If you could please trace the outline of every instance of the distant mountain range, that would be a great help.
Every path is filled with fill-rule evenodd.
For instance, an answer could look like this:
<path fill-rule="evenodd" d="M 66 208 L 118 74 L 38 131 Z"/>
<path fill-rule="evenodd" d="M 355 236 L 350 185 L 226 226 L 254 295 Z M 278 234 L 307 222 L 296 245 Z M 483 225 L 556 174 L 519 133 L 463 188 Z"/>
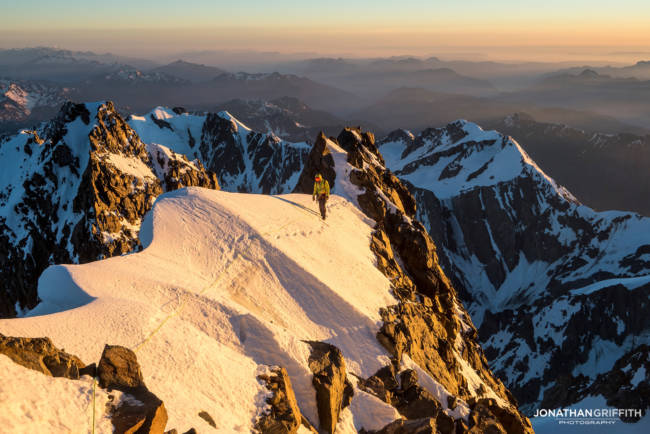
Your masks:
<path fill-rule="evenodd" d="M 599 210 L 615 209 L 635 211 L 650 217 L 650 175 L 647 169 L 650 165 L 650 134 L 638 135 L 623 133 L 614 134 L 594 133 L 560 124 L 537 122 L 529 115 L 518 113 L 505 118 L 500 122 L 485 125 L 512 136 L 520 142 L 525 144 L 527 152 L 559 182 L 567 187 L 583 202 Z"/>
<path fill-rule="evenodd" d="M 566 73 L 551 75 L 540 80 L 528 88 L 499 96 L 500 101 L 515 103 L 533 103 L 541 107 L 564 107 L 576 110 L 588 111 L 615 118 L 625 122 L 646 128 L 650 125 L 650 79 L 641 80 L 633 77 L 622 78 L 603 75 L 591 69 L 586 69 L 576 74 Z"/>
<path fill-rule="evenodd" d="M 450 68 L 437 66 L 436 62 L 431 63 L 415 60 L 411 61 L 407 59 L 399 61 L 379 60 L 360 65 L 356 64 L 346 64 L 344 60 L 336 61 L 329 61 L 321 59 L 305 65 L 304 75 L 327 84 L 347 90 L 368 99 L 374 99 L 378 96 L 404 86 L 416 87 L 431 91 L 477 96 L 490 96 L 495 95 L 499 92 L 489 81 L 460 74 Z"/>
<path fill-rule="evenodd" d="M 186 62 L 182 60 L 176 60 L 178 61 L 152 69 L 151 72 L 158 72 L 192 82 L 202 82 L 209 81 L 222 74 L 228 72 L 219 68 Z"/>
<path fill-rule="evenodd" d="M 607 75 L 619 78 L 628 78 L 633 77 L 642 80 L 650 80 L 650 60 L 643 60 L 636 63 L 637 64 L 620 67 L 608 66 L 602 67 L 585 65 L 585 66 L 576 67 L 560 70 L 559 73 L 574 74 L 572 75 L 579 74 L 585 70 L 591 70 L 601 75 Z"/>
<path fill-rule="evenodd" d="M 296 142 L 312 142 L 321 130 L 328 135 L 334 135 L 341 131 L 346 125 L 351 124 L 378 131 L 382 131 L 377 125 L 361 120 L 349 119 L 347 122 L 340 118 L 322 110 L 316 110 L 296 98 L 288 97 L 282 97 L 271 101 L 234 99 L 214 106 L 206 107 L 207 111 L 217 112 L 226 111 L 236 114 L 237 118 L 256 131 L 272 133 L 285 140 Z"/>
<path fill-rule="evenodd" d="M 636 134 L 650 133 L 650 129 L 632 125 L 621 121 L 615 117 L 601 114 L 592 111 L 571 109 L 560 105 L 549 107 L 540 106 L 523 99 L 517 102 L 498 97 L 490 98 L 481 98 L 470 96 L 429 91 L 425 89 L 404 87 L 394 90 L 375 102 L 353 113 L 354 118 L 365 119 L 382 127 L 386 133 L 395 128 L 405 128 L 410 130 L 419 131 L 431 125 L 444 125 L 457 119 L 465 119 L 483 124 L 489 124 L 500 121 L 505 117 L 516 112 L 527 112 L 540 121 L 554 123 L 565 123 L 573 127 L 593 131 L 611 133 L 628 132 Z"/>
<path fill-rule="evenodd" d="M 0 77 L 10 77 L 19 79 L 56 81 L 67 85 L 71 83 L 97 75 L 113 71 L 127 65 L 141 69 L 148 69 L 156 67 L 157 63 L 149 60 L 115 55 L 109 53 L 105 54 L 58 49 L 46 47 L 0 50 Z"/>

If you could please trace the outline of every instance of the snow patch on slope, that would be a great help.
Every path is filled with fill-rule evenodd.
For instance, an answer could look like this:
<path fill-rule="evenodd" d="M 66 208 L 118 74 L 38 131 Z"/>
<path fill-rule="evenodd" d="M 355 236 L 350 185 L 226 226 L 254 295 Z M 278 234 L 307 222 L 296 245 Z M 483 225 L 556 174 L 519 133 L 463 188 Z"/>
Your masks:
<path fill-rule="evenodd" d="M 65 432 L 76 433 L 92 431 L 92 379 L 87 375 L 78 380 L 70 380 L 66 378 L 51 377 L 16 364 L 5 355 L 0 354 L 0 372 L 4 375 L 0 389 L 0 425 L 5 433 L 60 433 Z M 95 394 L 96 418 L 95 432 L 99 434 L 113 434 L 113 426 L 109 418 L 103 415 L 103 410 L 109 402 L 109 393 L 97 386 Z"/>

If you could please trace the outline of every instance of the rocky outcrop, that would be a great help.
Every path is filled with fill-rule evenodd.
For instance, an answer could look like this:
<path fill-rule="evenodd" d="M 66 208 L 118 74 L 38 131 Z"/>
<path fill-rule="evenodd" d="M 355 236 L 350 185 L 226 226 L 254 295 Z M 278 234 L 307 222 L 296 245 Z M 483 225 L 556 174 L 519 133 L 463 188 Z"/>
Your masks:
<path fill-rule="evenodd" d="M 340 350 L 332 345 L 322 342 L 309 341 L 308 344 L 312 347 L 308 362 L 313 375 L 312 383 L 315 388 L 320 430 L 333 434 L 339 419 L 340 411 L 349 405 L 353 395 L 353 388 L 346 376 L 345 360 Z"/>
<path fill-rule="evenodd" d="M 122 401 L 115 407 L 109 408 L 109 414 L 116 433 L 151 434 L 163 434 L 167 420 L 167 414 L 163 403 L 152 394 L 139 394 L 135 395 L 132 399 Z"/>
<path fill-rule="evenodd" d="M 125 390 L 142 387 L 144 384 L 143 377 L 135 354 L 127 348 L 120 346 L 116 346 L 106 345 L 104 349 L 97 369 L 98 381 L 100 387 L 110 389 Z"/>
<path fill-rule="evenodd" d="M 334 169 L 334 161 L 330 151 L 326 145 L 327 140 L 324 134 L 320 132 L 307 158 L 307 160 L 296 185 L 293 191 L 295 193 L 313 194 L 314 180 L 315 176 L 320 173 L 328 182 L 330 186 L 333 186 L 336 178 L 336 173 Z"/>
<path fill-rule="evenodd" d="M 146 387 L 136 355 L 128 348 L 117 346 L 106 345 L 103 352 L 97 368 L 98 383 L 100 387 L 110 390 L 119 390 L 125 394 L 119 402 L 111 406 L 109 410 L 112 422 L 116 432 L 147 434 L 163 434 L 167 421 L 167 412 L 162 401 Z"/>
<path fill-rule="evenodd" d="M 562 407 L 577 402 L 597 376 L 605 373 L 605 366 L 589 364 L 602 352 L 618 346 L 618 358 L 633 348 L 630 342 L 646 343 L 644 332 L 650 325 L 641 311 L 646 308 L 650 263 L 645 255 L 650 244 L 650 219 L 624 212 L 598 213 L 582 205 L 571 194 L 542 171 L 514 139 L 492 131 L 486 131 L 466 121 L 457 121 L 443 128 L 427 129 L 417 136 L 394 133 L 381 142 L 379 147 L 387 156 L 387 165 L 405 182 L 419 204 L 416 217 L 424 223 L 435 242 L 441 266 L 446 271 L 478 327 L 480 340 L 494 372 L 505 381 L 525 412 L 531 412 L 544 401 L 544 408 Z"/>
<path fill-rule="evenodd" d="M 262 434 L 283 434 L 296 433 L 302 422 L 303 417 L 298 406 L 291 383 L 289 376 L 285 369 L 280 366 L 271 370 L 270 375 L 262 375 L 258 376 L 259 380 L 263 381 L 267 389 L 272 392 L 272 396 L 266 400 L 270 406 L 270 410 L 261 416 L 256 423 L 256 427 Z"/>
<path fill-rule="evenodd" d="M 476 330 L 465 322 L 461 325 L 448 319 L 448 311 L 439 303 L 426 297 L 423 303 L 404 303 L 385 309 L 381 312 L 384 323 L 378 334 L 379 341 L 397 360 L 401 360 L 402 355 L 406 354 L 453 395 L 466 400 L 477 394 L 477 389 L 471 390 L 467 382 L 464 366 L 466 362 L 474 369 L 484 385 L 505 401 L 516 406 L 516 400 L 499 380 L 493 376 L 487 367 L 487 361 L 479 346 L 473 341 L 476 337 Z M 460 335 L 465 342 L 463 354 L 460 358 L 455 345 L 450 343 L 457 342 Z"/>
<path fill-rule="evenodd" d="M 450 433 L 454 427 L 454 420 L 445 414 L 439 401 L 423 388 L 419 386 L 416 371 L 408 369 L 397 375 L 394 365 L 390 365 L 381 369 L 374 375 L 367 379 L 360 379 L 358 386 L 363 390 L 376 396 L 395 407 L 406 419 L 434 418 L 439 415 L 449 419 L 450 425 L 448 430 L 439 429 Z"/>
<path fill-rule="evenodd" d="M 139 240 L 131 227 L 138 227 L 143 216 L 150 209 L 156 197 L 164 192 L 187 186 L 199 186 L 216 189 L 218 185 L 215 174 L 206 172 L 201 163 L 191 163 L 183 156 L 179 156 L 157 145 L 145 145 L 123 119 L 112 112 L 112 105 L 105 110 L 98 110 L 97 118 L 98 128 L 94 128 L 89 135 L 91 153 L 88 166 L 82 177 L 80 193 L 73 202 L 75 211 L 86 209 L 94 211 L 79 222 L 73 231 L 73 244 L 81 262 L 87 262 L 102 256 L 107 257 L 127 253 L 139 246 Z M 89 232 L 93 234 L 90 244 L 84 235 Z M 83 234 L 79 238 L 74 236 L 80 230 Z M 124 157 L 130 158 L 132 162 L 123 162 Z M 125 170 L 124 165 L 130 168 Z"/>
<path fill-rule="evenodd" d="M 437 434 L 440 432 L 436 425 L 436 420 L 433 418 L 424 418 L 420 419 L 408 420 L 399 419 L 391 423 L 380 430 L 375 432 L 377 434 Z"/>
<path fill-rule="evenodd" d="M 142 218 L 150 209 L 156 197 L 163 192 L 187 186 L 218 188 L 216 175 L 205 170 L 200 162 L 192 162 L 162 146 L 143 143 L 133 129 L 119 116 L 112 102 L 91 104 L 65 103 L 56 118 L 36 131 L 23 131 L 19 134 L 4 138 L 0 147 L 0 161 L 7 170 L 0 186 L 0 249 L 7 254 L 0 256 L 0 278 L 6 283 L 0 291 L 0 317 L 12 317 L 24 309 L 34 308 L 38 301 L 36 289 L 38 277 L 47 266 L 58 263 L 81 263 L 126 253 L 140 248 L 138 233 Z"/>
<path fill-rule="evenodd" d="M 46 375 L 57 377 L 64 377 L 72 379 L 78 379 L 85 365 L 79 358 L 55 347 L 49 338 L 36 338 L 8 337 L 0 334 L 0 354 L 6 355 L 16 363 L 25 367 L 41 372 Z"/>

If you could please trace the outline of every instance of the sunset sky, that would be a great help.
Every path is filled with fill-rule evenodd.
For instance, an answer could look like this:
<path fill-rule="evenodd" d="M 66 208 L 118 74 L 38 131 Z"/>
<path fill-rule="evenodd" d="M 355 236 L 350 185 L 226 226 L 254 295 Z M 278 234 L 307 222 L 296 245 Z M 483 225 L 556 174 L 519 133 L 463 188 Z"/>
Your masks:
<path fill-rule="evenodd" d="M 209 0 L 178 1 L 158 0 L 116 0 L 94 4 L 87 1 L 60 0 L 52 1 L 21 0 L 2 5 L 0 17 L 0 45 L 4 48 L 42 45 L 156 56 L 186 50 L 269 50 L 290 53 L 309 53 L 329 55 L 384 55 L 399 54 L 430 55 L 438 53 L 474 53 L 492 58 L 515 58 L 564 60 L 572 56 L 585 58 L 610 57 L 614 60 L 627 56 L 650 55 L 650 2 L 646 0 L 552 0 L 536 1 L 518 0 L 466 1 L 456 2 L 431 0 L 371 1 L 330 0 L 326 1 L 250 0 L 243 2 L 229 2 Z"/>

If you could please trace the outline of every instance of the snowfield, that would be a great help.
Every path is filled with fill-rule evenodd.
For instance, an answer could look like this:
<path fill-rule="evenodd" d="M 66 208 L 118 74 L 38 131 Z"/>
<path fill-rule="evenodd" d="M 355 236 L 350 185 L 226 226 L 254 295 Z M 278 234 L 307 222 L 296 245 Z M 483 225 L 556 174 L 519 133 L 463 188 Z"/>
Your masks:
<path fill-rule="evenodd" d="M 334 194 L 329 202 L 329 219 L 325 222 L 308 210 L 317 208 L 308 195 L 262 196 L 189 188 L 161 195 L 143 222 L 140 236 L 146 248 L 141 252 L 82 265 L 60 265 L 48 267 L 39 280 L 39 294 L 43 302 L 22 318 L 0 320 L 0 333 L 13 336 L 50 337 L 56 346 L 80 357 L 86 363 L 98 362 L 105 344 L 122 345 L 135 350 L 148 388 L 164 401 L 170 418 L 166 429 L 177 428 L 181 433 L 194 426 L 200 432 L 208 426 L 197 414 L 204 409 L 216 419 L 219 432 L 250 432 L 268 392 L 256 379 L 256 375 L 271 365 L 283 365 L 289 372 L 301 410 L 314 424 L 318 421 L 312 377 L 307 364 L 309 349 L 303 340 L 324 340 L 342 349 L 349 372 L 367 378 L 388 362 L 388 355 L 374 337 L 380 325 L 379 308 L 396 303 L 387 279 L 375 266 L 375 258 L 368 245 L 373 224 L 352 203 Z M 11 368 L 0 392 L 0 425 L 9 432 L 87 432 L 90 426 L 89 412 L 79 412 L 88 405 L 89 378 L 74 381 L 48 377 L 11 364 L 4 356 L 0 358 L 0 369 Z M 379 428 L 400 416 L 379 399 L 358 391 L 352 405 L 343 411 L 338 432 L 354 432 L 361 428 Z M 108 395 L 102 392 L 96 397 L 99 417 Z M 98 432 L 110 432 L 110 423 L 97 423 Z"/>

